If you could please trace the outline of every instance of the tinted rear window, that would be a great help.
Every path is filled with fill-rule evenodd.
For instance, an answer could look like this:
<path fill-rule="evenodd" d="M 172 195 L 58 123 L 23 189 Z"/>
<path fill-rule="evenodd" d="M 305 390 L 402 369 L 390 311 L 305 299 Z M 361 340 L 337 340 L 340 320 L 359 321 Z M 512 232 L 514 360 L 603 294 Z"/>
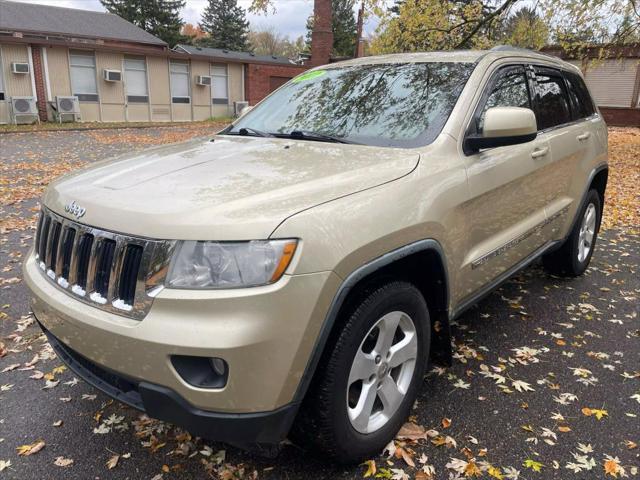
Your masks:
<path fill-rule="evenodd" d="M 538 129 L 542 130 L 570 122 L 571 120 L 571 113 L 563 78 L 559 73 L 551 73 L 546 71 L 536 72 L 537 92 L 537 117 Z"/>
<path fill-rule="evenodd" d="M 585 118 L 591 116 L 595 111 L 590 95 L 583 80 L 579 75 L 569 72 L 565 72 L 565 78 L 566 78 L 570 96 L 572 100 L 572 105 L 574 112 L 574 119 Z"/>

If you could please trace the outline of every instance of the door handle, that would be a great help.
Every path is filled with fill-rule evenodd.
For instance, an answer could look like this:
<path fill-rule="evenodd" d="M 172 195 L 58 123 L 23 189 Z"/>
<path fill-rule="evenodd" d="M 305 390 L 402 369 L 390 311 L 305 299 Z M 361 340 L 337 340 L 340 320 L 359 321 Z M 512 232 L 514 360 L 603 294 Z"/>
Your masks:
<path fill-rule="evenodd" d="M 531 153 L 531 157 L 535 159 L 543 157 L 547 155 L 549 151 L 549 147 L 543 147 L 541 148 L 537 148 Z"/>
<path fill-rule="evenodd" d="M 582 141 L 587 140 L 590 136 L 590 132 L 585 132 L 585 133 L 578 135 L 577 138 L 578 141 Z"/>

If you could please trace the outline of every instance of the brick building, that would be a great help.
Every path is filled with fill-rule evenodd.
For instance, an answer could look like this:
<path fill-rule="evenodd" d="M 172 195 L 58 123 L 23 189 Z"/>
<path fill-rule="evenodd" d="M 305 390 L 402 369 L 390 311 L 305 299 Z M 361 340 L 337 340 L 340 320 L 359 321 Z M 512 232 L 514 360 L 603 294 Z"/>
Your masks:
<path fill-rule="evenodd" d="M 56 120 L 61 118 L 108 122 L 145 121 L 188 121 L 233 115 L 242 102 L 256 103 L 273 90 L 305 69 L 283 57 L 253 55 L 248 53 L 180 46 L 171 51 L 166 43 L 114 14 L 0 0 L 0 123 Z"/>

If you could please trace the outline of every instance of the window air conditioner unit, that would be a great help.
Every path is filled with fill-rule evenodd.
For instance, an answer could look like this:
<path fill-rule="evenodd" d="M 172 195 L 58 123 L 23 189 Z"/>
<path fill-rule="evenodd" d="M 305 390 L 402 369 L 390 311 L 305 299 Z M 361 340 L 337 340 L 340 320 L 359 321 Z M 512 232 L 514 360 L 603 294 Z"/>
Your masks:
<path fill-rule="evenodd" d="M 110 82 L 120 82 L 122 79 L 122 75 L 121 71 L 115 70 L 104 69 L 103 72 L 103 77 L 105 81 Z"/>
<path fill-rule="evenodd" d="M 12 62 L 11 67 L 12 73 L 17 74 L 28 74 L 30 71 L 29 65 L 28 63 L 24 63 Z"/>
<path fill-rule="evenodd" d="M 206 86 L 211 86 L 212 82 L 212 78 L 213 77 L 209 76 L 198 75 L 197 77 L 196 75 L 196 83 L 197 85 Z"/>
<path fill-rule="evenodd" d="M 245 108 L 249 107 L 249 102 L 247 101 L 237 101 L 235 102 L 234 103 L 234 113 L 236 117 L 240 116 Z"/>
<path fill-rule="evenodd" d="M 34 121 L 39 121 L 37 105 L 35 97 L 31 96 L 13 96 L 10 101 L 11 107 L 12 119 L 15 124 L 17 124 L 19 119 L 28 119 L 27 122 L 30 123 Z"/>
<path fill-rule="evenodd" d="M 56 100 L 55 103 L 58 120 L 61 124 L 64 118 L 69 118 L 73 121 L 80 121 L 80 107 L 79 100 L 77 96 L 56 96 Z"/>

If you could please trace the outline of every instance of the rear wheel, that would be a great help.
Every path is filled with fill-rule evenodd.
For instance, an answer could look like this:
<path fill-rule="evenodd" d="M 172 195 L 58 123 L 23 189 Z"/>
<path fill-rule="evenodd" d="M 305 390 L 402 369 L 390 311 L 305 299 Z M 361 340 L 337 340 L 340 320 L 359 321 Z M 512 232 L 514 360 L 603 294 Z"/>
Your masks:
<path fill-rule="evenodd" d="M 551 273 L 564 276 L 578 276 L 584 273 L 588 266 L 594 250 L 601 219 L 601 206 L 600 197 L 597 191 L 593 189 L 588 192 L 586 201 L 579 214 L 578 219 L 569 237 L 559 249 L 543 257 L 543 266 Z"/>
<path fill-rule="evenodd" d="M 301 410 L 295 438 L 319 448 L 325 453 L 343 463 L 357 462 L 380 453 L 388 442 L 392 440 L 407 417 L 421 383 L 428 356 L 430 333 L 429 317 L 426 304 L 421 294 L 413 285 L 403 282 L 391 282 L 368 293 L 349 317 L 318 367 L 317 376 Z"/>

